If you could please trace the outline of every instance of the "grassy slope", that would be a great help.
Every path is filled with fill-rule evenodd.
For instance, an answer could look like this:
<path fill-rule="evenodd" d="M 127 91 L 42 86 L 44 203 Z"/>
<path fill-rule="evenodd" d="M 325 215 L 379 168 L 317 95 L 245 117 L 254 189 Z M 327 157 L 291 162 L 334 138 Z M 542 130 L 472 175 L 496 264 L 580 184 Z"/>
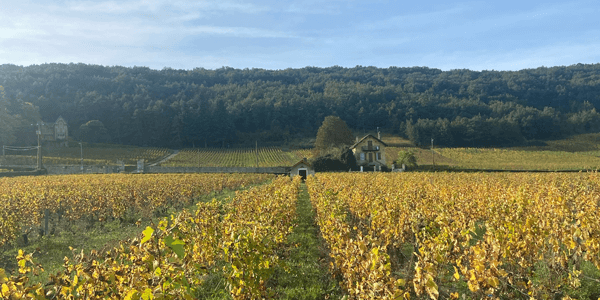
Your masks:
<path fill-rule="evenodd" d="M 410 149 L 414 151 L 419 165 L 424 166 L 430 166 L 435 161 L 436 166 L 448 167 L 458 169 L 492 169 L 515 170 L 579 170 L 596 169 L 600 167 L 600 133 L 578 135 L 565 139 L 540 142 L 539 146 L 503 148 L 435 148 L 432 156 L 431 150 L 418 148 L 413 146 L 395 147 L 387 147 L 386 152 L 386 158 L 389 166 L 396 159 L 398 150 Z M 387 142 L 385 136 L 383 140 Z"/>

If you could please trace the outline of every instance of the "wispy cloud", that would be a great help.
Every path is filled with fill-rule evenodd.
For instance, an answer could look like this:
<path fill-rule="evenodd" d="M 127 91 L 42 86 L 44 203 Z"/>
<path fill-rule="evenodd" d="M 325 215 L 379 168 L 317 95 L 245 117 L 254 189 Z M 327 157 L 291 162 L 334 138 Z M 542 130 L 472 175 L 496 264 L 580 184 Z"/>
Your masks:
<path fill-rule="evenodd" d="M 202 1 L 174 0 L 118 0 L 49 2 L 34 0 L 24 0 L 5 3 L 0 11 L 0 63 L 27 64 L 49 62 L 80 62 L 113 65 L 146 65 L 158 68 L 166 66 L 181 68 L 230 66 L 276 68 L 341 65 L 410 66 L 418 65 L 442 68 L 514 69 L 548 65 L 599 61 L 600 35 L 595 24 L 600 6 L 595 0 L 553 3 L 534 0 L 520 5 L 513 5 L 470 0 L 454 2 L 435 0 L 409 4 L 388 0 L 359 1 L 355 0 L 301 0 L 290 2 L 271 0 L 206 0 Z"/>
<path fill-rule="evenodd" d="M 240 27 L 228 27 L 206 26 L 196 26 L 198 27 L 188 28 L 184 30 L 191 34 L 206 34 L 225 35 L 238 37 L 263 38 L 290 38 L 295 37 L 287 33 L 283 32 L 254 28 Z"/>
<path fill-rule="evenodd" d="M 181 12 L 186 11 L 201 10 L 209 12 L 220 11 L 234 11 L 246 13 L 256 13 L 271 10 L 266 6 L 261 6 L 250 3 L 235 1 L 220 1 L 216 0 L 194 1 L 179 1 L 157 0 L 153 1 L 141 0 L 136 0 L 132 1 L 87 1 L 83 2 L 79 1 L 68 2 L 68 10 L 77 11 L 101 13 L 128 13 L 144 11 L 157 12 L 164 8 Z"/>

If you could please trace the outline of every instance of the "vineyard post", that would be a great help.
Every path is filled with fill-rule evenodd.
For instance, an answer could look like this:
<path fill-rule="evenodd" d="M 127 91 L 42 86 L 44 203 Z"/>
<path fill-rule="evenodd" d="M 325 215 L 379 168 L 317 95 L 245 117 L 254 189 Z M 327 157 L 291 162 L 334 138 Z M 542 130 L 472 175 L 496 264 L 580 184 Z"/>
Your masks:
<path fill-rule="evenodd" d="M 48 228 L 49 218 L 49 209 L 45 209 L 44 212 L 44 235 L 48 236 L 49 232 Z"/>
<path fill-rule="evenodd" d="M 258 149 L 258 145 L 256 140 L 256 167 L 259 168 L 259 162 Z"/>

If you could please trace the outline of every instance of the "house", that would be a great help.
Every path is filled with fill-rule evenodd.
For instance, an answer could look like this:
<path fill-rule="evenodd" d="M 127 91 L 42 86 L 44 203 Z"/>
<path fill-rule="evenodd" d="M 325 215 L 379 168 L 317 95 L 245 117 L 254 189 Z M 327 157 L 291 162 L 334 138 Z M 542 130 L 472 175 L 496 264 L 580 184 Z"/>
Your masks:
<path fill-rule="evenodd" d="M 304 181 L 306 179 L 308 175 L 315 175 L 315 173 L 314 169 L 311 165 L 307 160 L 305 157 L 304 159 L 298 162 L 291 167 L 290 176 L 291 177 L 297 176 L 301 176 Z"/>
<path fill-rule="evenodd" d="M 41 133 L 41 137 L 40 135 L 41 140 L 47 143 L 49 142 L 57 146 L 63 146 L 68 147 L 68 125 L 66 121 L 60 115 L 55 123 L 43 123 L 40 127 Z"/>
<path fill-rule="evenodd" d="M 385 153 L 385 147 L 388 145 L 382 141 L 378 138 L 370 134 L 369 134 L 359 140 L 357 139 L 356 143 L 350 147 L 357 161 L 357 165 L 365 168 L 369 167 L 370 168 L 381 170 L 381 167 L 386 166 Z"/>

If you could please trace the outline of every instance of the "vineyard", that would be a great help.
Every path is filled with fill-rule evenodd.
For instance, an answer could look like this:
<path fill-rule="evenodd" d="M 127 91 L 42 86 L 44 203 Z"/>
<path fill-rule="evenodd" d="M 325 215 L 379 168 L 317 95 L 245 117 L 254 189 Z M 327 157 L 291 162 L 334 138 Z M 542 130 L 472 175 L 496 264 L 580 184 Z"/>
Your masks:
<path fill-rule="evenodd" d="M 192 299 L 203 298 L 204 284 L 210 277 L 218 277 L 226 281 L 230 296 L 237 300 L 269 296 L 266 283 L 279 261 L 276 252 L 291 230 L 300 181 L 280 176 L 271 183 L 239 193 L 229 203 L 209 202 L 198 202 L 196 212 L 183 211 L 146 228 L 139 239 L 124 242 L 110 251 L 101 253 L 93 251 L 88 256 L 82 253 L 71 260 L 65 259 L 63 272 L 50 276 L 50 280 L 46 285 L 29 283 L 28 278 L 40 270 L 30 255 L 26 255 L 20 250 L 18 257 L 18 273 L 9 277 L 4 271 L 0 269 L 1 297 L 7 299 L 29 298 L 34 299 L 107 299 Z M 222 175 L 220 180 L 204 179 L 212 184 L 228 179 L 233 175 Z M 183 194 L 187 197 L 194 191 L 189 187 Z"/>
<path fill-rule="evenodd" d="M 165 148 L 143 148 L 119 146 L 113 147 L 83 147 L 83 165 L 117 165 L 117 161 L 123 161 L 124 164 L 131 165 L 136 164 L 139 159 L 143 159 L 147 162 L 153 162 L 170 154 L 172 151 Z M 77 165 L 81 163 L 82 150 L 78 147 L 70 147 L 64 148 L 60 147 L 49 150 L 44 149 L 43 156 L 43 161 L 44 165 Z M 0 165 L 36 165 L 37 159 L 35 151 L 30 151 L 21 155 L 11 155 L 14 153 L 8 153 L 4 156 L 0 156 Z"/>
<path fill-rule="evenodd" d="M 130 210 L 148 216 L 166 207 L 183 206 L 197 195 L 220 189 L 273 180 L 268 183 L 238 192 L 228 201 L 198 201 L 193 211 L 183 210 L 148 226 L 134 239 L 124 241 L 107 251 L 82 252 L 65 261 L 62 270 L 41 283 L 30 279 L 42 270 L 31 253 L 18 252 L 16 269 L 10 274 L 0 268 L 0 299 L 225 299 L 279 299 L 276 274 L 293 272 L 285 261 L 291 246 L 287 240 L 295 229 L 300 189 L 306 195 L 302 203 L 311 203 L 319 245 L 312 245 L 325 256 L 317 261 L 340 286 L 346 299 L 596 299 L 600 296 L 600 177 L 597 172 L 583 173 L 321 173 L 306 179 L 306 189 L 298 178 L 249 175 L 220 175 L 55 176 L 34 180 L 0 180 L 3 193 L 0 203 L 0 230 L 6 244 L 19 237 L 24 227 L 41 227 L 44 210 L 65 220 L 88 218 L 98 221 L 126 216 Z"/>
<path fill-rule="evenodd" d="M 330 250 L 332 271 L 343 278 L 342 284 L 352 299 L 437 298 L 458 299 L 465 296 L 471 299 L 494 298 L 506 299 L 523 298 L 547 299 L 567 297 L 594 299 L 600 297 L 600 209 L 600 179 L 597 173 L 561 174 L 486 174 L 423 173 L 419 174 L 327 174 L 309 178 L 307 182 L 322 234 Z"/>
<path fill-rule="evenodd" d="M 452 164 L 461 168 L 472 169 L 492 169 L 521 170 L 595 170 L 600 166 L 600 159 L 595 152 L 577 152 L 555 151 L 533 151 L 510 149 L 482 148 L 443 148 L 434 150 L 444 157 Z"/>
<path fill-rule="evenodd" d="M 207 148 L 187 149 L 180 151 L 178 155 L 166 162 L 161 164 L 161 166 L 174 167 L 256 167 L 258 162 L 259 167 L 267 167 L 290 166 L 302 159 L 303 151 L 284 151 L 279 148 L 274 147 L 258 148 L 258 161 L 256 149 L 252 148 L 226 149 L 215 149 Z"/>
<path fill-rule="evenodd" d="M 40 232 L 47 234 L 59 225 L 63 225 L 67 227 L 75 221 L 84 220 L 93 223 L 125 218 L 138 215 L 146 219 L 167 208 L 185 206 L 198 196 L 227 188 L 234 188 L 245 185 L 262 182 L 273 177 L 268 175 L 238 174 L 217 174 L 213 175 L 203 174 L 181 175 L 147 175 L 141 176 L 117 174 L 109 175 L 79 175 L 9 178 L 3 178 L 0 183 L 0 247 L 13 242 L 18 237 L 28 238 L 30 234 Z M 46 220 L 49 224 L 46 229 Z"/>

